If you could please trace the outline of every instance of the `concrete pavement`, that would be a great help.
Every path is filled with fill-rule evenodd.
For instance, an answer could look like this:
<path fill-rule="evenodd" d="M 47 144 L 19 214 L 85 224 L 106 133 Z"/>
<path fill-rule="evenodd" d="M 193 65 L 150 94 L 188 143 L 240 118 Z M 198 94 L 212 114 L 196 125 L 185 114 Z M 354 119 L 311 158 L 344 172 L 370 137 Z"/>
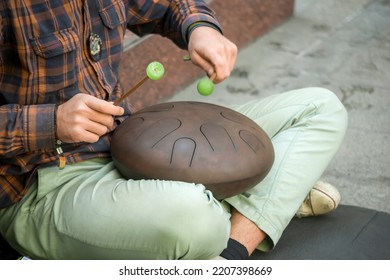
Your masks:
<path fill-rule="evenodd" d="M 238 103 L 301 87 L 318 86 L 327 88 L 336 93 L 349 112 L 349 126 L 345 140 L 340 150 L 323 175 L 323 179 L 337 186 L 342 196 L 341 204 L 353 205 L 390 213 L 390 112 L 389 108 L 390 104 L 390 0 L 296 0 L 295 16 L 254 41 L 240 51 L 236 67 L 229 79 L 216 86 L 214 94 L 208 97 L 202 97 L 196 93 L 196 82 L 181 90 L 167 101 L 189 100 L 208 102 L 222 105 Z"/>

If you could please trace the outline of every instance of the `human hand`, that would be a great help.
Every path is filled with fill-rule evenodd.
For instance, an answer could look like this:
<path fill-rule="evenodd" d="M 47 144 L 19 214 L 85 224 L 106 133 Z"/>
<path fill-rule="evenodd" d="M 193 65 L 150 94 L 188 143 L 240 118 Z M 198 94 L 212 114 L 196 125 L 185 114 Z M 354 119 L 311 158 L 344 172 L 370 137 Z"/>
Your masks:
<path fill-rule="evenodd" d="M 218 83 L 229 77 L 232 70 L 233 70 L 237 56 L 237 46 L 218 31 L 208 26 L 200 26 L 193 30 L 189 39 L 188 49 L 191 60 L 194 64 L 202 68 L 210 78 L 215 72 L 215 77 L 212 82 Z"/>
<path fill-rule="evenodd" d="M 87 94 L 79 93 L 63 104 L 59 105 L 57 111 L 57 138 L 61 141 L 69 143 L 84 142 L 93 143 L 98 141 L 101 136 L 113 130 L 114 128 L 114 121 L 113 116 L 118 116 L 124 114 L 124 109 L 111 103 Z"/>

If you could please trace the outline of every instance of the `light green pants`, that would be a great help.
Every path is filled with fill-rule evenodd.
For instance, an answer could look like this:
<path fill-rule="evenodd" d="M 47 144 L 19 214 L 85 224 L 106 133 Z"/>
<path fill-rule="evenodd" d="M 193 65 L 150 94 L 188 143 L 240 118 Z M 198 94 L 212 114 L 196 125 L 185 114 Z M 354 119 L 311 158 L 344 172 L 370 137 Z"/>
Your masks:
<path fill-rule="evenodd" d="M 38 179 L 22 201 L 9 208 L 0 211 L 0 233 L 20 252 L 35 259 L 205 259 L 218 255 L 226 245 L 230 233 L 229 205 L 233 206 L 259 226 L 269 237 L 258 247 L 268 251 L 275 245 L 312 186 L 319 178 L 337 151 L 343 139 L 347 123 L 347 113 L 333 92 L 319 88 L 304 88 L 233 107 L 257 122 L 271 138 L 275 148 L 275 162 L 270 172 L 264 180 L 248 192 L 219 203 L 203 186 L 181 182 L 150 180 L 133 181 L 122 179 L 111 161 L 99 159 L 66 166 L 62 171 L 55 167 L 39 170 Z"/>

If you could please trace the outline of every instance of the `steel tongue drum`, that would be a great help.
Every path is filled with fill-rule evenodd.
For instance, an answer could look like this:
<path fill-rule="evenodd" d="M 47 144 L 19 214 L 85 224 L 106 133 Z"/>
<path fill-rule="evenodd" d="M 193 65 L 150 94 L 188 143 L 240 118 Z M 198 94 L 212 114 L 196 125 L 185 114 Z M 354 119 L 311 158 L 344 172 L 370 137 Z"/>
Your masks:
<path fill-rule="evenodd" d="M 245 192 L 261 181 L 267 174 L 271 168 L 274 160 L 274 150 L 270 139 L 260 126 L 246 116 L 228 108 L 213 104 L 198 102 L 169 102 L 155 105 L 145 108 L 133 114 L 115 129 L 111 143 L 111 153 L 114 163 L 121 174 L 128 179 L 150 179 L 171 180 L 202 184 L 218 199 L 224 199 Z"/>

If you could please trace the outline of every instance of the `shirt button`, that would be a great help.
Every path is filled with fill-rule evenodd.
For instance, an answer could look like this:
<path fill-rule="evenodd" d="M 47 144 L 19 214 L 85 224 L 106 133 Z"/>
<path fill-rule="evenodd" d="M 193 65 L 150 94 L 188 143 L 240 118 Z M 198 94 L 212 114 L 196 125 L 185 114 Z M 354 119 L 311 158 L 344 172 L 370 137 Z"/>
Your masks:
<path fill-rule="evenodd" d="M 94 33 L 91 33 L 89 37 L 89 52 L 92 59 L 92 60 L 97 61 L 99 61 L 101 52 L 102 41 L 99 35 Z"/>

